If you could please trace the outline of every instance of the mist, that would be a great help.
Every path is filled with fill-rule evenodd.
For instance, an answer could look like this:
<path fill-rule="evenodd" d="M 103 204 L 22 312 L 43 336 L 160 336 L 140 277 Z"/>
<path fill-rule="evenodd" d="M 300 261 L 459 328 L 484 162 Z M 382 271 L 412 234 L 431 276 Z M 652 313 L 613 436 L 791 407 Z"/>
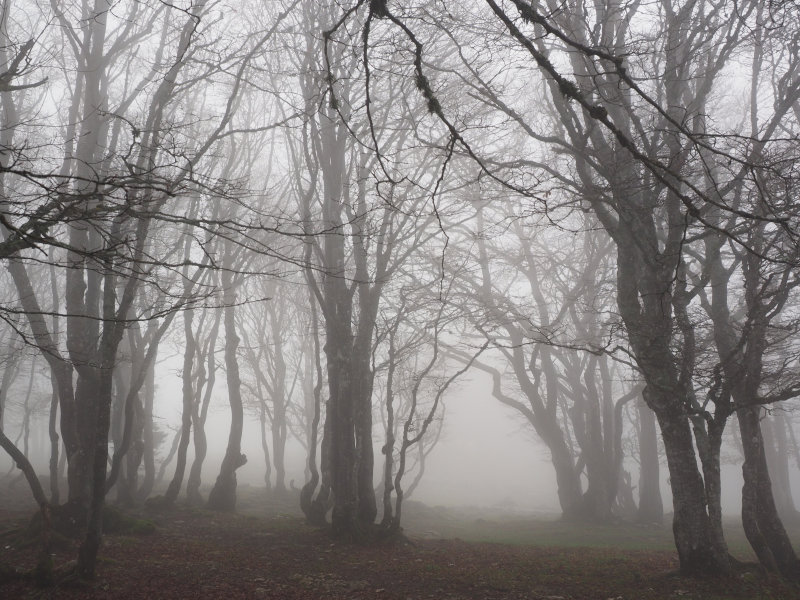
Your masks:
<path fill-rule="evenodd" d="M 800 13 L 794 3 L 608 0 L 560 3 L 523 0 L 331 0 L 63 1 L 7 0 L 0 15 L 0 590 L 4 596 L 365 598 L 581 598 L 800 597 L 800 449 L 797 439 L 800 386 Z"/>

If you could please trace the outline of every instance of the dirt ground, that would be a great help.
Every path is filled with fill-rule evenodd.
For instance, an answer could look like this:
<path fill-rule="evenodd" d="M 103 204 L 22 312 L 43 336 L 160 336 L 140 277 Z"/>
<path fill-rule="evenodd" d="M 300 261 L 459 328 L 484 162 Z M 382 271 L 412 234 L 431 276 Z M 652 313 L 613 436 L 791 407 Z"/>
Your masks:
<path fill-rule="evenodd" d="M 60 584 L 42 591 L 29 582 L 19 581 L 0 586 L 0 598 L 182 599 L 221 598 L 360 600 L 495 599 L 565 600 L 570 599 L 614 600 L 759 598 L 800 600 L 800 588 L 763 574 L 755 564 L 742 568 L 735 576 L 723 579 L 686 579 L 677 574 L 677 556 L 669 544 L 669 528 L 639 528 L 628 525 L 590 529 L 565 526 L 551 518 L 530 516 L 507 510 L 488 514 L 477 509 L 449 509 L 409 503 L 407 532 L 412 543 L 377 544 L 365 546 L 344 545 L 332 539 L 327 531 L 307 526 L 296 510 L 296 497 L 280 501 L 266 498 L 263 490 L 241 488 L 238 514 L 223 514 L 182 506 L 167 514 L 140 512 L 137 516 L 150 519 L 157 525 L 154 533 L 106 535 L 96 581 L 89 585 Z M 13 547 L 9 533 L 26 524 L 35 509 L 21 494 L 0 493 L 0 562 L 25 570 L 35 565 L 36 548 L 21 549 Z M 76 542 L 55 551 L 55 569 L 65 569 L 78 553 Z M 733 530 L 732 551 L 745 561 L 749 558 Z"/>

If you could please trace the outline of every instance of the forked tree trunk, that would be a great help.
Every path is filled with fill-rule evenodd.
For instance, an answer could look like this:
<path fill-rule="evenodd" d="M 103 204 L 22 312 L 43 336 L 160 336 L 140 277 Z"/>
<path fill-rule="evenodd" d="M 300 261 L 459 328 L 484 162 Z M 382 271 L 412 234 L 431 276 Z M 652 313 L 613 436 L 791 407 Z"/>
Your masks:
<path fill-rule="evenodd" d="M 716 573 L 730 571 L 727 547 L 721 547 L 712 535 L 712 527 L 707 511 L 704 484 L 697 467 L 696 457 L 693 445 L 691 429 L 687 418 L 670 415 L 661 415 L 657 415 L 665 447 L 670 474 L 674 509 L 673 531 L 682 571 L 688 574 L 699 573 Z"/>

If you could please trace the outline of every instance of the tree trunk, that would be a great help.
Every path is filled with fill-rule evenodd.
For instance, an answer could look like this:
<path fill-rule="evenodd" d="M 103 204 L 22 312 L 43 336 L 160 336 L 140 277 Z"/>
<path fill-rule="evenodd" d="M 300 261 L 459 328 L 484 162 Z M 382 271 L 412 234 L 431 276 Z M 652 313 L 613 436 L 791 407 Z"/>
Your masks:
<path fill-rule="evenodd" d="M 606 522 L 612 518 L 611 506 L 614 498 L 610 499 L 608 473 L 605 457 L 603 433 L 601 417 L 601 402 L 596 385 L 595 374 L 597 369 L 598 359 L 595 355 L 591 355 L 584 373 L 584 378 L 588 394 L 585 406 L 586 424 L 586 435 L 581 446 L 586 459 L 588 484 L 584 497 L 586 515 L 591 521 Z"/>
<path fill-rule="evenodd" d="M 192 415 L 194 396 L 192 377 L 192 372 L 197 346 L 192 329 L 192 324 L 194 313 L 190 308 L 183 312 L 184 322 L 184 329 L 186 344 L 184 351 L 184 357 L 182 375 L 182 420 L 177 455 L 176 470 L 164 496 L 164 506 L 168 508 L 172 507 L 177 499 L 183 484 L 187 459 L 187 453 L 191 435 Z M 166 466 L 162 463 L 162 469 Z"/>
<path fill-rule="evenodd" d="M 660 489 L 660 468 L 658 452 L 658 441 L 655 415 L 642 399 L 636 403 L 639 418 L 640 428 L 639 448 L 640 452 L 639 505 L 636 522 L 646 524 L 654 523 L 659 525 L 663 525 L 663 501 Z"/>
<path fill-rule="evenodd" d="M 163 479 L 167 468 L 174 458 L 177 452 L 182 435 L 182 428 L 177 431 L 173 437 L 173 441 L 170 447 L 170 449 L 167 455 L 161 463 L 158 474 L 153 485 L 158 486 Z"/>
<path fill-rule="evenodd" d="M 674 509 L 673 531 L 682 571 L 687 574 L 694 574 L 728 572 L 730 569 L 727 548 L 718 546 L 711 532 L 711 524 L 707 513 L 705 491 L 703 481 L 698 470 L 690 426 L 687 417 L 663 416 L 657 413 L 666 451 L 670 474 Z"/>
<path fill-rule="evenodd" d="M 137 492 L 137 500 L 142 503 L 151 495 L 154 485 L 155 477 L 154 418 L 153 414 L 155 391 L 155 369 L 156 355 L 154 354 L 153 360 L 148 368 L 145 385 L 144 419 L 143 442 L 144 446 L 143 450 L 144 478 L 141 486 Z"/>
<path fill-rule="evenodd" d="M 737 410 L 745 453 L 742 515 L 745 532 L 762 565 L 767 569 L 775 570 L 788 579 L 796 581 L 800 578 L 800 563 L 778 514 L 773 495 L 759 419 L 762 408 L 755 406 Z"/>
<path fill-rule="evenodd" d="M 265 473 L 264 478 L 267 494 L 271 494 L 272 490 L 271 481 L 271 462 L 266 427 L 266 402 L 261 399 L 260 406 L 260 411 L 259 415 L 261 434 L 262 452 L 263 450 L 265 461 Z M 302 507 L 302 499 L 301 501 L 301 509 Z"/>
<path fill-rule="evenodd" d="M 236 293 L 230 270 L 232 263 L 230 256 L 231 249 L 227 247 L 228 268 L 223 271 L 222 278 L 225 300 L 224 319 L 226 343 L 225 350 L 225 357 L 227 381 L 231 411 L 231 426 L 227 449 L 215 484 L 209 494 L 208 508 L 215 510 L 234 511 L 236 503 L 236 470 L 245 464 L 248 459 L 241 452 L 241 443 L 244 419 L 237 351 L 240 340 L 235 331 L 235 311 Z"/>
<path fill-rule="evenodd" d="M 359 392 L 356 396 L 357 406 L 355 416 L 358 473 L 357 474 L 358 500 L 358 518 L 364 525 L 370 525 L 374 523 L 378 512 L 373 480 L 374 462 L 372 404 L 374 373 L 370 368 L 371 340 L 372 327 L 369 326 L 370 336 L 362 339 L 362 343 L 370 349 L 370 353 L 358 361 L 360 367 L 356 372 L 353 379 L 353 388 Z M 367 317 L 362 313 L 362 319 Z"/>
<path fill-rule="evenodd" d="M 310 294 L 311 326 L 311 331 L 313 338 L 313 361 L 315 366 L 316 380 L 313 389 L 314 412 L 309 437 L 307 462 L 311 477 L 301 490 L 300 499 L 301 508 L 311 525 L 322 526 L 326 525 L 326 515 L 327 511 L 325 504 L 328 498 L 330 480 L 329 469 L 327 463 L 329 453 L 327 447 L 330 438 L 327 433 L 322 434 L 328 438 L 327 444 L 324 436 L 321 446 L 321 454 L 320 467 L 323 473 L 321 478 L 318 472 L 316 463 L 317 439 L 321 414 L 321 395 L 323 382 L 320 352 L 319 327 L 315 298 Z M 320 479 L 322 483 L 317 499 L 312 501 L 313 494 Z M 311 379 L 311 368 L 306 368 L 306 377 Z M 306 364 L 310 366 L 311 361 L 307 360 Z M 326 418 L 326 431 L 328 420 Z"/>
<path fill-rule="evenodd" d="M 772 483 L 773 494 L 778 512 L 784 521 L 797 521 L 800 516 L 796 510 L 791 492 L 789 473 L 789 453 L 785 427 L 779 406 L 774 412 L 773 418 L 766 414 L 761 421 L 761 425 L 765 448 L 765 454 Z"/>
<path fill-rule="evenodd" d="M 49 463 L 50 485 L 50 489 L 51 495 L 50 504 L 57 507 L 60 501 L 59 476 L 58 472 L 59 454 L 60 438 L 57 432 L 58 390 L 57 384 L 51 372 L 51 383 L 52 387 L 50 409 L 48 424 L 48 430 L 51 450 Z"/>

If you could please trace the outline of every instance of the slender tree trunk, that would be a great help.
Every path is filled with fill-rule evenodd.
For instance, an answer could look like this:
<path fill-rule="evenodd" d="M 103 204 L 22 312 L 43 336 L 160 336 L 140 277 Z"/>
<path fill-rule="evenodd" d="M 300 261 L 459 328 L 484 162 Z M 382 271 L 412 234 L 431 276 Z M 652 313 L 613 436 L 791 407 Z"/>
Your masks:
<path fill-rule="evenodd" d="M 191 435 L 192 413 L 194 394 L 192 378 L 192 369 L 197 348 L 192 329 L 194 310 L 188 309 L 183 313 L 184 319 L 184 330 L 186 342 L 182 374 L 183 385 L 182 390 L 182 422 L 179 434 L 180 440 L 178 444 L 176 470 L 164 496 L 164 506 L 168 508 L 172 507 L 177 499 L 183 484 L 187 459 L 187 453 Z M 166 467 L 163 463 L 162 469 Z"/>
<path fill-rule="evenodd" d="M 197 376 L 197 387 L 193 404 L 192 418 L 194 426 L 194 439 L 195 455 L 187 484 L 187 498 L 190 504 L 199 506 L 203 504 L 203 500 L 199 490 L 201 483 L 202 469 L 207 453 L 208 446 L 205 425 L 212 394 L 216 380 L 216 344 L 221 313 L 219 307 L 215 312 L 215 320 L 209 335 L 207 354 L 207 365 L 203 376 L 202 364 L 200 368 L 201 373 Z M 201 394 L 204 376 L 208 378 L 205 382 L 205 391 Z M 202 355 L 199 360 L 203 360 Z"/>
<path fill-rule="evenodd" d="M 319 326 L 316 303 L 316 299 L 310 294 L 311 325 L 316 381 L 313 388 L 314 412 L 309 439 L 307 464 L 312 477 L 301 490 L 300 499 L 300 506 L 311 525 L 322 526 L 326 524 L 327 503 L 330 486 L 330 469 L 328 465 L 328 459 L 329 455 L 328 446 L 330 438 L 328 430 L 328 419 L 326 418 L 324 437 L 321 446 L 321 456 L 322 484 L 317 498 L 312 501 L 313 494 L 320 479 L 316 463 L 317 439 L 321 414 L 321 397 L 323 382 L 320 350 Z M 311 377 L 311 369 L 307 369 L 307 377 Z"/>
<path fill-rule="evenodd" d="M 586 435 L 582 449 L 586 457 L 588 485 L 584 497 L 586 504 L 585 512 L 588 518 L 593 521 L 606 522 L 612 518 L 611 505 L 613 499 L 609 501 L 609 482 L 607 478 L 607 467 L 605 460 L 601 414 L 601 400 L 599 396 L 595 380 L 595 376 L 598 360 L 593 354 L 589 359 L 584 375 L 585 382 L 588 392 L 585 412 L 586 416 Z"/>
<path fill-rule="evenodd" d="M 359 391 L 356 396 L 357 404 L 354 416 L 356 431 L 357 457 L 358 518 L 363 524 L 370 525 L 374 523 L 377 516 L 377 504 L 374 489 L 374 462 L 372 402 L 374 374 L 370 367 L 370 362 L 368 356 L 358 361 L 360 367 L 353 376 L 353 389 Z M 371 347 L 371 335 L 372 327 L 370 327 L 370 338 L 362 339 L 362 343 L 367 344 Z M 362 312 L 361 318 L 365 318 Z"/>
<path fill-rule="evenodd" d="M 265 473 L 264 478 L 267 494 L 272 493 L 271 478 L 271 462 L 268 442 L 266 422 L 266 402 L 261 399 L 260 406 L 260 416 L 261 440 L 265 461 Z"/>
<path fill-rule="evenodd" d="M 636 403 L 640 425 L 639 449 L 640 453 L 639 506 L 635 521 L 639 523 L 649 524 L 653 523 L 663 525 L 663 501 L 660 489 L 660 469 L 658 451 L 658 442 L 655 413 L 641 400 Z"/>
<path fill-rule="evenodd" d="M 231 409 L 231 426 L 227 449 L 216 482 L 209 495 L 208 506 L 212 510 L 234 511 L 236 503 L 236 470 L 247 462 L 246 456 L 241 453 L 241 443 L 244 419 L 237 351 L 240 340 L 235 331 L 235 311 L 236 293 L 230 270 L 232 264 L 231 249 L 227 247 L 228 264 L 222 275 L 225 302 L 224 319 L 226 344 L 225 349 L 225 359 L 229 401 Z"/>
<path fill-rule="evenodd" d="M 0 445 L 10 456 L 13 462 L 17 464 L 26 478 L 35 499 L 40 508 L 41 520 L 41 536 L 42 544 L 38 563 L 33 572 L 34 579 L 40 586 L 47 586 L 52 584 L 52 574 L 53 564 L 50 545 L 51 541 L 50 534 L 50 505 L 35 471 L 27 458 L 6 436 L 0 426 Z"/>
<path fill-rule="evenodd" d="M 58 383 L 55 374 L 51 368 L 50 373 L 52 392 L 48 428 L 51 447 L 49 467 L 50 477 L 51 505 L 58 506 L 60 502 L 59 449 L 61 441 L 57 431 L 57 416 L 59 405 Z M 51 246 L 49 253 L 51 294 L 52 298 L 52 327 L 54 343 L 58 344 L 59 331 L 60 325 L 58 288 L 55 267 L 55 247 Z"/>
<path fill-rule="evenodd" d="M 641 393 L 639 385 L 630 392 L 621 398 L 615 403 L 613 413 L 614 422 L 613 433 L 613 446 L 612 451 L 614 459 L 612 474 L 614 478 L 609 495 L 613 503 L 619 497 L 619 506 L 630 514 L 636 514 L 636 508 L 630 487 L 630 474 L 626 482 L 623 469 L 624 455 L 622 443 L 623 421 L 623 407 Z M 607 369 L 603 375 L 606 376 Z"/>
<path fill-rule="evenodd" d="M 154 418 L 153 414 L 155 391 L 155 369 L 156 355 L 154 355 L 153 360 L 148 369 L 145 384 L 144 424 L 143 437 L 143 450 L 144 478 L 136 496 L 138 501 L 142 503 L 151 495 L 154 485 L 155 477 Z"/>
<path fill-rule="evenodd" d="M 764 440 L 766 457 L 775 500 L 778 511 L 784 521 L 796 521 L 800 515 L 796 510 L 791 492 L 789 476 L 789 452 L 785 428 L 780 408 L 776 409 L 772 418 L 768 415 L 761 419 L 762 432 Z"/>
<path fill-rule="evenodd" d="M 49 462 L 50 488 L 51 495 L 50 504 L 57 507 L 60 501 L 59 476 L 59 454 L 60 438 L 57 432 L 58 390 L 57 384 L 51 372 L 51 382 L 52 388 L 48 429 L 51 449 Z"/>
<path fill-rule="evenodd" d="M 773 495 L 759 419 L 762 408 L 755 406 L 738 410 L 738 415 L 745 455 L 745 461 L 743 465 L 743 502 L 742 515 L 745 532 L 762 565 L 766 568 L 778 572 L 785 577 L 797 581 L 800 577 L 800 563 L 778 514 Z"/>
<path fill-rule="evenodd" d="M 182 437 L 182 428 L 177 430 L 173 437 L 173 441 L 170 447 L 170 449 L 167 455 L 160 465 L 158 474 L 153 485 L 158 486 L 162 481 L 166 471 L 166 468 L 170 465 L 176 454 Z"/>
<path fill-rule="evenodd" d="M 275 466 L 276 476 L 275 490 L 277 494 L 283 496 L 288 492 L 285 483 L 285 449 L 287 429 L 286 422 L 285 406 L 274 405 L 273 418 L 271 425 L 271 429 L 273 444 L 273 462 Z"/>

